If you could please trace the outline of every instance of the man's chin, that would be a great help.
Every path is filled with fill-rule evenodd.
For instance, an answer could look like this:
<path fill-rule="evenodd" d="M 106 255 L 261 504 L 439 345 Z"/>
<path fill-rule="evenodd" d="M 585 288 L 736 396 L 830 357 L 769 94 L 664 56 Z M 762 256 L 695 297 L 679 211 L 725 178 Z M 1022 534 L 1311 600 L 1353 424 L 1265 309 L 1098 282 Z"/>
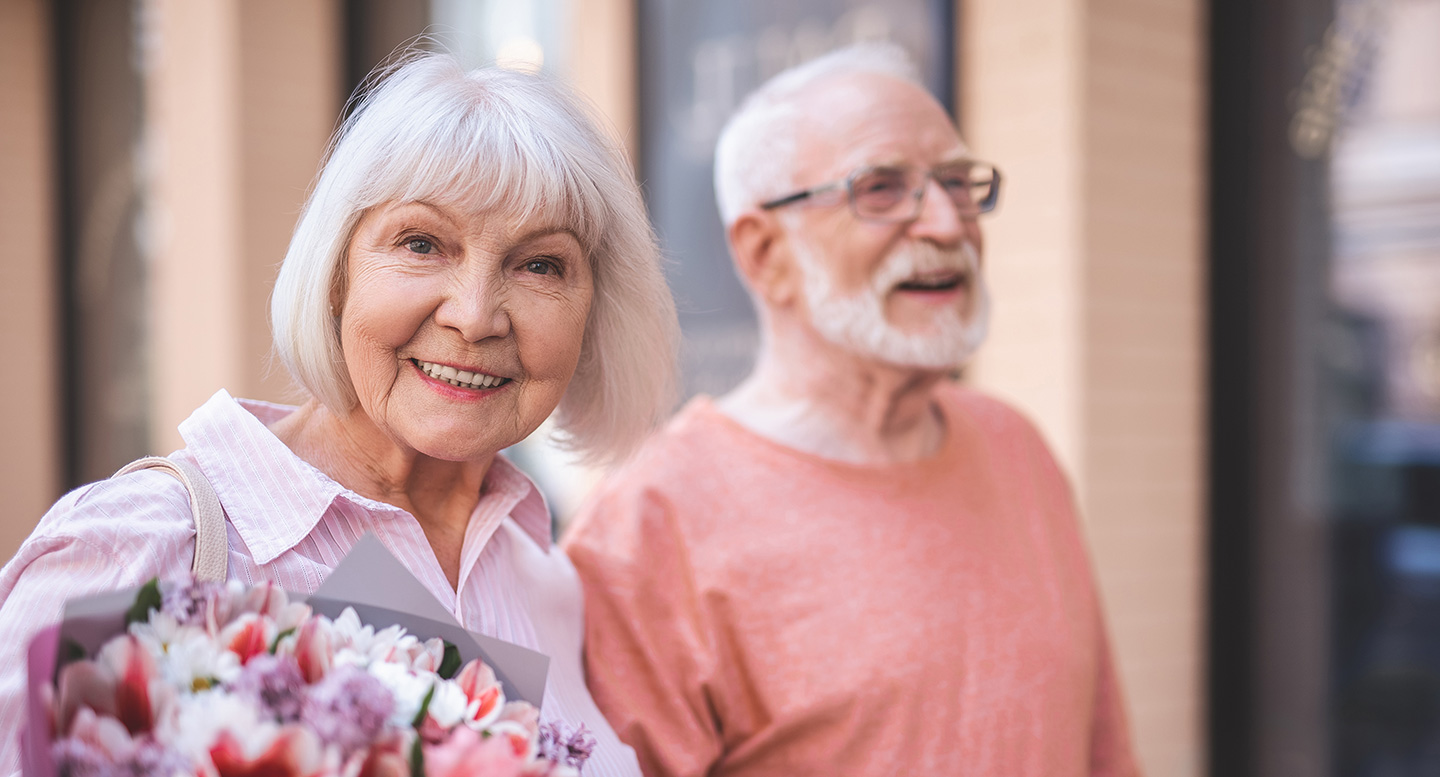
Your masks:
<path fill-rule="evenodd" d="M 957 317 L 941 322 L 932 321 L 922 328 L 908 328 L 888 323 L 869 343 L 870 349 L 875 356 L 900 366 L 934 370 L 952 370 L 965 364 L 985 340 L 988 330 L 988 318 L 983 315 L 961 319 Z"/>

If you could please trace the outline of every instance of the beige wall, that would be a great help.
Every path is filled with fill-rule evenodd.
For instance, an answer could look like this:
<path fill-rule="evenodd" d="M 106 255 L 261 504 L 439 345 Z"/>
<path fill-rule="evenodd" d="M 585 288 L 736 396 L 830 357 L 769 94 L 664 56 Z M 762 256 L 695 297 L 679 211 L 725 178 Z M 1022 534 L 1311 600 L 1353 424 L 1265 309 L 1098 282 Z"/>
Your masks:
<path fill-rule="evenodd" d="M 175 425 L 221 387 L 238 396 L 278 400 L 294 398 L 284 369 L 270 364 L 268 293 L 341 105 L 339 19 L 335 0 L 212 0 L 153 0 L 157 52 L 147 76 L 147 123 L 156 162 L 152 186 L 155 244 L 152 325 L 152 443 L 158 452 L 181 446 Z"/>
<path fill-rule="evenodd" d="M 8 559 L 57 495 L 59 484 L 58 396 L 59 354 L 54 295 L 58 254 L 54 229 L 51 102 L 50 98 L 48 4 L 42 0 L 6 0 L 0 3 L 0 136 L 0 233 L 10 237 L 3 264 L 5 277 L 0 286 L 0 331 L 5 333 L 7 347 L 5 376 L 0 382 L 0 429 L 4 429 L 5 443 L 0 446 L 0 560 Z"/>
<path fill-rule="evenodd" d="M 587 0 L 573 6 L 575 16 L 570 26 L 573 32 L 570 79 L 578 92 L 596 108 L 603 125 L 614 134 L 633 161 L 638 159 L 638 113 L 636 89 L 637 48 L 635 0 Z"/>
<path fill-rule="evenodd" d="M 181 445 L 175 425 L 222 386 L 237 395 L 271 399 L 295 397 L 282 368 L 271 368 L 267 295 L 342 102 L 340 23 L 337 0 L 150 0 L 146 21 L 145 123 L 150 229 L 153 239 L 149 367 L 152 452 L 165 453 Z M 59 493 L 58 354 L 54 185 L 48 6 L 41 0 L 0 1 L 0 156 L 0 223 L 24 248 L 9 254 L 0 296 L 0 330 L 12 334 L 11 366 L 0 384 L 0 425 L 11 438 L 0 454 L 0 490 L 6 505 L 0 525 L 0 560 L 8 558 Z"/>
<path fill-rule="evenodd" d="M 966 0 L 961 43 L 965 130 L 976 153 L 997 162 L 1007 177 L 1001 212 L 987 224 L 987 268 L 996 300 L 992 336 L 973 370 L 977 383 L 1014 401 L 1040 424 L 1072 477 L 1085 519 L 1142 762 L 1151 777 L 1201 774 L 1204 769 L 1203 693 L 1204 407 L 1203 68 L 1203 5 L 1193 0 Z"/>

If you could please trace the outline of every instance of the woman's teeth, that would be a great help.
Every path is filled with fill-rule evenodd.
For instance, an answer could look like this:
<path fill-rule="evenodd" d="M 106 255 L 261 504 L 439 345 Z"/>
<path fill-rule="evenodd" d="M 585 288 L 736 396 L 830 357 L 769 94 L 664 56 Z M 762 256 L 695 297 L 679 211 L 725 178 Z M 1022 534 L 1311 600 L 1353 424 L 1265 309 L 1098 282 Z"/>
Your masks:
<path fill-rule="evenodd" d="M 492 388 L 509 381 L 508 379 L 468 371 L 458 370 L 451 366 L 432 363 L 416 359 L 410 360 L 429 377 L 446 382 L 457 387 L 473 389 Z"/>

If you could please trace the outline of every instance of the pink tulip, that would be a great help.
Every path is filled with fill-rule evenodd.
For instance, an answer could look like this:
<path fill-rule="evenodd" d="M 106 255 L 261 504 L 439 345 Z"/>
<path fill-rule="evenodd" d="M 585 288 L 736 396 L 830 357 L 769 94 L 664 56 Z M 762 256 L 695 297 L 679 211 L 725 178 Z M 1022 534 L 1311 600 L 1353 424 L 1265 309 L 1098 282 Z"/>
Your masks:
<path fill-rule="evenodd" d="M 315 736 L 299 726 L 285 726 L 275 737 L 267 747 L 253 758 L 246 755 L 240 741 L 230 731 L 222 731 L 210 749 L 210 755 L 219 777 L 308 777 L 319 774 L 325 767 L 323 748 Z"/>
<path fill-rule="evenodd" d="M 452 736 L 443 744 L 426 747 L 424 751 L 427 777 L 473 777 L 480 774 L 486 777 L 521 777 L 526 769 L 525 757 L 515 752 L 512 743 L 503 737 L 486 738 L 472 729 L 461 726 L 456 728 Z"/>
<path fill-rule="evenodd" d="M 371 746 L 364 756 L 363 762 L 355 777 L 410 777 L 410 768 L 407 750 L 408 740 L 402 736 L 390 735 Z"/>
<path fill-rule="evenodd" d="M 532 738 L 537 736 L 539 732 L 539 710 L 528 702 L 518 700 L 505 703 L 496 722 L 513 722 L 519 724 Z"/>
<path fill-rule="evenodd" d="M 329 672 L 333 659 L 333 640 L 328 623 L 323 618 L 313 617 L 308 619 L 300 626 L 294 650 L 294 656 L 300 667 L 302 676 L 308 684 L 315 684 Z"/>
<path fill-rule="evenodd" d="M 455 679 L 456 683 L 465 694 L 469 702 L 467 709 L 467 724 L 474 728 L 483 728 L 498 718 L 505 702 L 502 688 L 491 668 L 477 658 L 465 665 Z"/>
<path fill-rule="evenodd" d="M 221 631 L 219 642 L 238 656 L 242 665 L 248 662 L 254 656 L 267 653 L 272 636 L 273 625 L 260 615 L 253 613 L 245 613 L 234 620 Z"/>
<path fill-rule="evenodd" d="M 57 727 L 62 736 L 66 733 L 79 707 L 87 707 L 98 713 L 116 718 L 134 735 L 151 731 L 163 706 L 174 694 L 159 681 L 159 673 L 155 660 L 136 637 L 126 634 L 111 640 L 101 650 L 95 661 L 78 661 L 64 667 L 60 674 Z"/>

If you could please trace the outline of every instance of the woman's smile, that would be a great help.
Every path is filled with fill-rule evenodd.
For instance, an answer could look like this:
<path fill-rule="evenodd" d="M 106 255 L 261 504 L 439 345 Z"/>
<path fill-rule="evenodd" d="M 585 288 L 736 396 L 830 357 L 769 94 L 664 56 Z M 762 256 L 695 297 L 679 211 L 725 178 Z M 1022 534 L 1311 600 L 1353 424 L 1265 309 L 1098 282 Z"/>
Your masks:
<path fill-rule="evenodd" d="M 512 382 L 510 378 L 489 374 L 477 369 L 471 370 L 409 357 L 408 361 L 413 365 L 427 378 L 458 388 L 472 390 L 495 389 Z"/>

